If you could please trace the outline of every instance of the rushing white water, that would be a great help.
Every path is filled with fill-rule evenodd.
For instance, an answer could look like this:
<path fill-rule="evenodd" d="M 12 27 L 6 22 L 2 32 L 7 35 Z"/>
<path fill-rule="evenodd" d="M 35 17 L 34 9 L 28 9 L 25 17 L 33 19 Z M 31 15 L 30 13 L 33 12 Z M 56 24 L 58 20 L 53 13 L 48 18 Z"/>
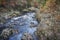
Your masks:
<path fill-rule="evenodd" d="M 37 27 L 36 26 L 38 25 L 38 22 L 36 21 L 36 19 L 35 19 L 35 13 L 28 13 L 22 16 L 19 16 L 19 17 L 13 17 L 13 18 L 11 18 L 11 20 L 6 23 L 6 26 L 13 25 L 13 28 L 18 30 L 19 33 L 9 38 L 9 40 L 21 40 L 21 37 L 22 37 L 23 33 L 27 32 L 27 33 L 31 34 L 33 36 L 34 40 L 36 40 L 36 37 L 34 36 L 34 33 L 36 31 Z M 33 26 L 32 26 L 33 23 Z M 32 27 L 31 26 L 32 26 Z M 34 26 L 34 27 L 33 27 Z"/>

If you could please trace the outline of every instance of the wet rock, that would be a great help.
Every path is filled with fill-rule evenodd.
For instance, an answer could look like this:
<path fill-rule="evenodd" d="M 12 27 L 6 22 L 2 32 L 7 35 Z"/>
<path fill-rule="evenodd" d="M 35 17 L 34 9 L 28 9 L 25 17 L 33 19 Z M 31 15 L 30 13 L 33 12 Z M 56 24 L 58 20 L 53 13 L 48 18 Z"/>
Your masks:
<path fill-rule="evenodd" d="M 33 12 L 37 12 L 38 10 L 38 8 L 32 7 L 28 8 L 28 9 Z"/>
<path fill-rule="evenodd" d="M 18 11 L 13 11 L 11 12 L 13 13 L 8 16 L 13 17 L 20 16 L 22 14 Z"/>
<path fill-rule="evenodd" d="M 30 11 L 28 9 L 24 9 L 23 11 Z"/>
<path fill-rule="evenodd" d="M 33 40 L 32 34 L 31 36 L 29 33 L 28 33 L 24 33 L 21 40 Z"/>
<path fill-rule="evenodd" d="M 14 11 L 12 9 L 10 12 L 2 13 L 0 14 L 2 18 L 3 16 L 6 20 L 7 19 L 14 17 L 19 16 L 22 14 L 18 11 Z"/>
<path fill-rule="evenodd" d="M 0 24 L 4 24 L 6 21 L 7 20 L 3 17 L 0 17 Z"/>
<path fill-rule="evenodd" d="M 38 23 L 34 24 L 36 23 L 32 22 L 30 23 L 30 27 L 35 27 L 39 24 Z"/>
<path fill-rule="evenodd" d="M 2 29 L 3 31 L 6 27 L 5 26 L 0 24 L 0 34 L 2 33 Z"/>
<path fill-rule="evenodd" d="M 22 12 L 24 14 L 29 12 L 29 10 L 27 9 L 23 9 Z"/>
<path fill-rule="evenodd" d="M 3 30 L 0 36 L 4 39 L 10 38 L 8 37 L 11 36 L 13 34 L 14 30 L 9 28 L 7 28 Z"/>

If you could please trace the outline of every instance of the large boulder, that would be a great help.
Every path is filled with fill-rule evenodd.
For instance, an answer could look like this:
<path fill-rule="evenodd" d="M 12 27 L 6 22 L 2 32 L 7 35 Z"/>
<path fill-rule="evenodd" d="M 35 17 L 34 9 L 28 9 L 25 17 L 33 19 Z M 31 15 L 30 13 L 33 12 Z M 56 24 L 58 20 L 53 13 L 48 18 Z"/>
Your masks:
<path fill-rule="evenodd" d="M 10 28 L 6 28 L 5 30 L 4 28 L 0 36 L 1 39 L 7 39 L 8 38 L 15 33 L 17 33 L 17 30 Z"/>
<path fill-rule="evenodd" d="M 21 40 L 33 40 L 32 34 L 31 36 L 29 33 L 28 33 L 24 33 Z"/>

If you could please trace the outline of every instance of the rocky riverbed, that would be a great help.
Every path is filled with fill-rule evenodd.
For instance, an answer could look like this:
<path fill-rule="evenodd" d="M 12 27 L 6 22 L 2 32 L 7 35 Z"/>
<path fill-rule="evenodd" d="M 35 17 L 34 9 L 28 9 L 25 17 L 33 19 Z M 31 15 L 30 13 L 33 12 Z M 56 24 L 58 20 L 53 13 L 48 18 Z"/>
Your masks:
<path fill-rule="evenodd" d="M 7 19 L 6 20 L 4 24 L 0 24 L 5 26 L 0 26 L 3 27 L 2 33 L 1 34 L 1 38 L 0 39 L 3 40 L 37 40 L 37 38 L 34 32 L 36 31 L 38 23 L 35 17 L 36 13 L 35 15 L 35 12 L 31 12 L 27 13 L 23 15 L 15 17 L 15 16 L 11 18 Z M 18 12 L 17 11 L 17 13 L 18 13 Z M 4 27 L 5 27 L 5 28 L 4 29 Z"/>

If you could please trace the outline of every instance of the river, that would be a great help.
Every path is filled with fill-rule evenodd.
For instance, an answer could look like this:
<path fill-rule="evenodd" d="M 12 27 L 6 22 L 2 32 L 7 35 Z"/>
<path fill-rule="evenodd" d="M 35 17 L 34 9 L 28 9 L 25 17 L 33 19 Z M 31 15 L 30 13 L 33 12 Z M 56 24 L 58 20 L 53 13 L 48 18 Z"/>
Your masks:
<path fill-rule="evenodd" d="M 13 29 L 14 29 L 18 30 L 18 34 L 14 34 L 8 38 L 10 39 L 8 40 L 21 40 L 22 37 L 24 33 L 28 33 L 28 34 L 32 35 L 34 40 L 37 40 L 37 38 L 35 34 L 33 33 L 36 31 L 38 23 L 35 17 L 35 12 L 31 12 L 27 13 L 21 16 L 10 18 L 12 19 L 7 20 L 7 23 L 6 21 L 5 26 L 9 27 L 7 26 L 12 25 L 13 25 Z"/>

